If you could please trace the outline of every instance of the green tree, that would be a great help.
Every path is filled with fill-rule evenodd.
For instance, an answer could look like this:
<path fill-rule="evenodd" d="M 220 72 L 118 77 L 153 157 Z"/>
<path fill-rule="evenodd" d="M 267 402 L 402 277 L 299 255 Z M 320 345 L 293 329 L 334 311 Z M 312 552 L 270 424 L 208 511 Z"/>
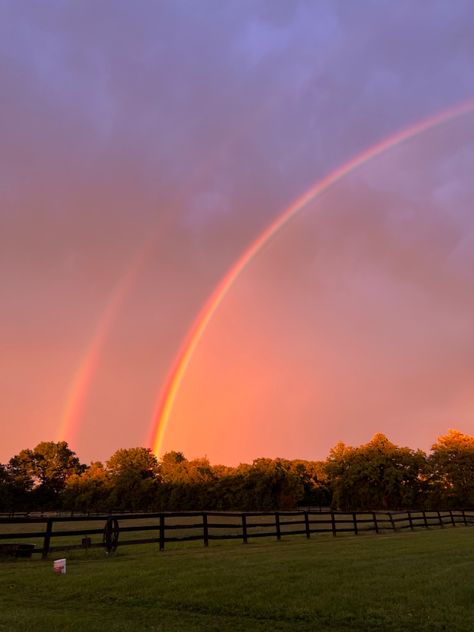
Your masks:
<path fill-rule="evenodd" d="M 301 460 L 294 460 L 290 462 L 291 471 L 299 478 L 303 485 L 304 494 L 298 503 L 303 506 L 324 507 L 328 507 L 331 503 L 332 497 L 325 465 L 325 462 L 320 462 Z"/>
<path fill-rule="evenodd" d="M 126 449 L 118 449 L 106 463 L 106 467 L 110 477 L 111 492 L 108 498 L 110 508 L 116 510 L 133 511 L 149 509 L 155 505 L 155 498 L 160 479 L 158 461 L 150 449 L 141 447 Z"/>
<path fill-rule="evenodd" d="M 330 452 L 326 465 L 326 469 L 333 494 L 333 505 L 337 508 L 346 510 L 367 509 L 388 509 L 407 508 L 416 506 L 422 498 L 423 482 L 426 478 L 426 455 L 421 451 L 414 451 L 408 448 L 399 447 L 389 441 L 385 435 L 377 433 L 370 442 L 357 448 L 349 447 L 339 442 Z"/>
<path fill-rule="evenodd" d="M 236 500 L 240 508 L 260 510 L 285 509 L 294 508 L 304 495 L 304 489 L 303 484 L 299 477 L 292 471 L 291 462 L 283 459 L 276 459 L 260 458 L 253 461 L 252 466 L 244 465 L 239 466 L 236 471 L 237 487 L 240 493 Z"/>
<path fill-rule="evenodd" d="M 110 475 L 101 462 L 92 462 L 83 472 L 71 475 L 68 479 L 62 495 L 63 507 L 70 510 L 86 512 L 102 512 L 108 507 L 111 490 L 111 482 Z"/>
<path fill-rule="evenodd" d="M 446 435 L 440 436 L 432 447 L 432 451 L 429 460 L 431 471 L 431 476 L 433 504 L 440 506 L 459 507 L 470 508 L 474 506 L 474 436 L 464 434 L 456 430 L 450 429 Z"/>

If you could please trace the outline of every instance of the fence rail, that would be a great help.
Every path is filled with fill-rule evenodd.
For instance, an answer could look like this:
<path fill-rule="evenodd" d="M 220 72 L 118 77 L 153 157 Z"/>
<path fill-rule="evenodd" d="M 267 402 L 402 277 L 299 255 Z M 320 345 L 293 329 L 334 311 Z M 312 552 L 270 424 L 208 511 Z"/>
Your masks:
<path fill-rule="evenodd" d="M 283 537 L 298 535 L 310 536 L 327 533 L 335 536 L 340 533 L 351 533 L 355 535 L 372 532 L 378 533 L 391 531 L 452 527 L 474 525 L 474 510 L 461 510 L 439 511 L 376 511 L 354 512 L 317 511 L 231 512 L 175 512 L 139 514 L 106 514 L 90 516 L 70 515 L 19 516 L 13 517 L 0 516 L 0 553 L 11 555 L 17 550 L 24 553 L 25 545 L 14 541 L 34 540 L 29 551 L 47 556 L 51 552 L 103 547 L 111 553 L 119 545 L 157 544 L 160 550 L 164 550 L 166 543 L 192 541 L 202 541 L 206 547 L 213 540 L 239 539 L 246 543 L 252 538 L 273 537 L 279 540 Z"/>

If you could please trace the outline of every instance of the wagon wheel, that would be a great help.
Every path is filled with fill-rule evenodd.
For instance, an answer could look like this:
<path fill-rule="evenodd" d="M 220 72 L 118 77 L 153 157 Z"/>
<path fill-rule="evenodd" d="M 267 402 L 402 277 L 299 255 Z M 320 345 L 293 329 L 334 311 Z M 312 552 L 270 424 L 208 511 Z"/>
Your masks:
<path fill-rule="evenodd" d="M 103 535 L 103 542 L 108 554 L 115 552 L 118 545 L 119 535 L 120 530 L 118 520 L 112 517 L 109 517 L 105 524 Z"/>

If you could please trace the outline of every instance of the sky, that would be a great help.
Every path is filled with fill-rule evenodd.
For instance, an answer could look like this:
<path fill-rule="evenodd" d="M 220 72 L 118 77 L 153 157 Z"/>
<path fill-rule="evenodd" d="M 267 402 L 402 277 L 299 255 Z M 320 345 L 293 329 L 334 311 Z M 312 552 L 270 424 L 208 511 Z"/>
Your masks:
<path fill-rule="evenodd" d="M 217 284 L 259 234 L 315 182 L 381 140 L 416 123 L 474 98 L 474 6 L 470 0 L 432 1 L 201 0 L 45 2 L 1 0 L 0 9 L 0 462 L 41 441 L 65 439 L 84 462 L 107 459 L 117 448 L 151 445 L 158 405 L 176 356 L 194 320 Z M 353 445 L 367 442 L 375 432 L 385 432 L 395 443 L 425 450 L 450 427 L 474 434 L 474 115 L 471 111 L 430 129 L 368 161 L 310 203 L 267 243 L 233 284 L 200 339 L 177 391 L 161 448 L 230 465 L 263 456 L 320 459 L 340 440 Z"/>

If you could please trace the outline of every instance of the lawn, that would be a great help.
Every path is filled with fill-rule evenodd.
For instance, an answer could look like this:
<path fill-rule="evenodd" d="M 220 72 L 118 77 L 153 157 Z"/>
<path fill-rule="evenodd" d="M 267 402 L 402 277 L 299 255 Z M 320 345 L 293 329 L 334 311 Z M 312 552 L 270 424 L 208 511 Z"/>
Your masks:
<path fill-rule="evenodd" d="M 154 546 L 120 548 L 115 556 L 106 557 L 102 550 L 78 551 L 68 556 L 68 573 L 64 576 L 54 575 L 51 561 L 26 560 L 0 562 L 0 631 L 120 631 L 124 630 L 189 631 L 365 631 L 472 631 L 474 626 L 474 529 L 461 527 L 438 530 L 344 537 L 318 536 L 307 540 L 296 536 L 280 541 L 252 541 L 247 545 L 236 542 L 213 543 L 206 549 L 200 544 L 172 545 L 160 554 Z"/>

